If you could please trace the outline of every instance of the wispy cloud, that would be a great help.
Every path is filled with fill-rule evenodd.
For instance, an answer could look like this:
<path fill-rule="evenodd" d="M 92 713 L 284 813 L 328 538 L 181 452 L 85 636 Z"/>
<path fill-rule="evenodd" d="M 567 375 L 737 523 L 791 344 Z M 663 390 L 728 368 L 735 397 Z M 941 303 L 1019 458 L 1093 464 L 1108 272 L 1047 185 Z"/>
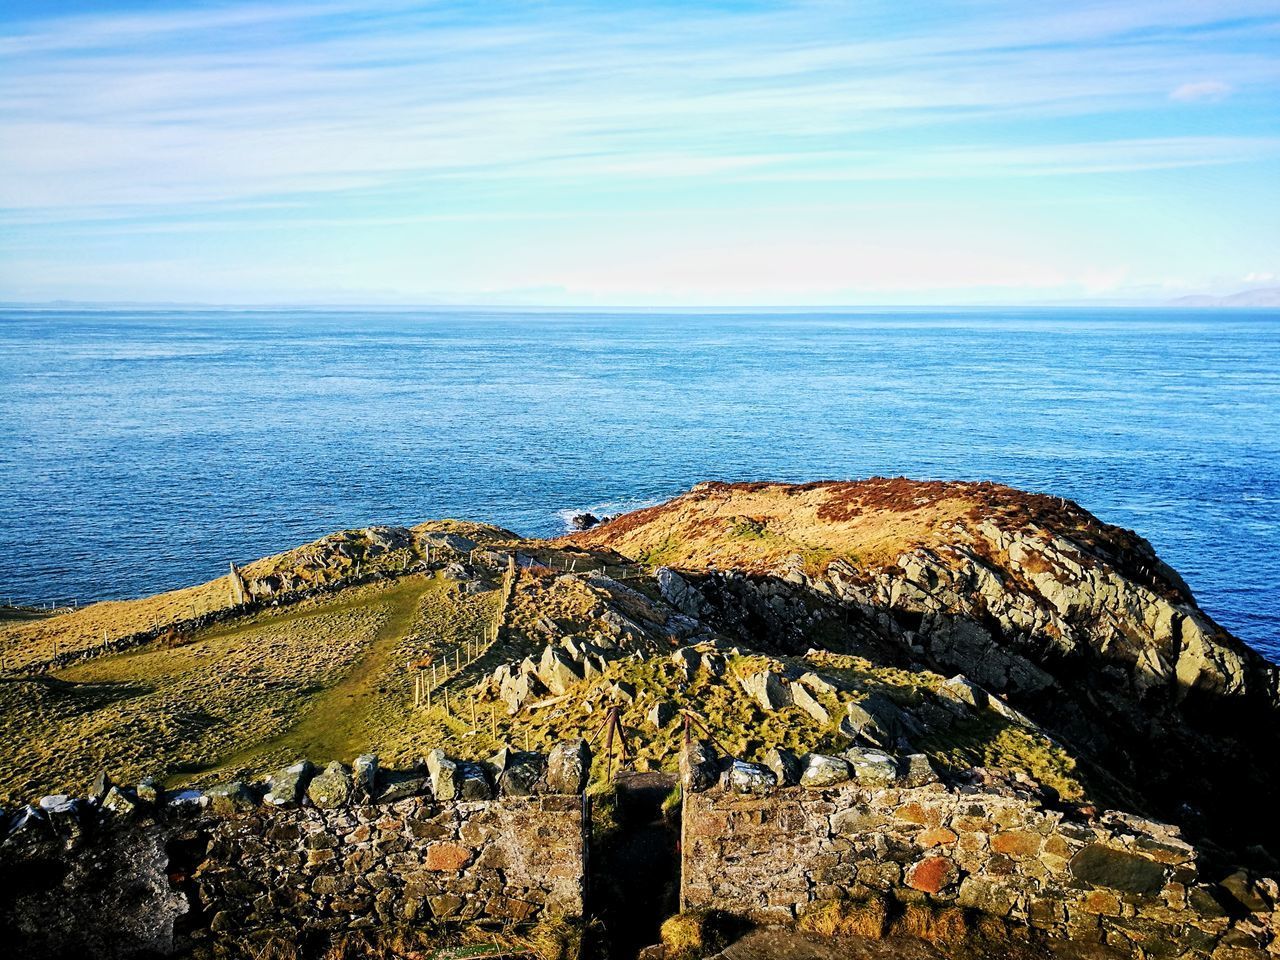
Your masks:
<path fill-rule="evenodd" d="M 402 224 L 548 215 L 549 197 L 582 197 L 584 224 L 611 204 L 678 209 L 703 192 L 740 188 L 743 202 L 783 210 L 794 204 L 793 185 L 1090 176 L 1264 162 L 1280 157 L 1280 140 L 1256 122 L 1179 129 L 1175 117 L 1196 114 L 1179 104 L 1231 99 L 1229 106 L 1276 97 L 1280 69 L 1271 47 L 1280 37 L 1280 9 L 1273 0 L 1126 0 L 1034 9 L 1016 3 L 942 4 L 910 18 L 894 3 L 763 2 L 745 5 L 552 3 L 548 4 L 328 0 L 316 3 L 262 2 L 0 22 L 0 221 L 12 225 L 79 224 L 87 236 L 109 221 L 157 232 L 204 229 L 215 212 L 220 231 L 255 223 Z"/>
<path fill-rule="evenodd" d="M 1172 90 L 1169 95 L 1172 100 L 1184 102 L 1216 102 L 1226 99 L 1232 91 L 1231 85 L 1218 80 L 1209 80 L 1181 84 Z"/>

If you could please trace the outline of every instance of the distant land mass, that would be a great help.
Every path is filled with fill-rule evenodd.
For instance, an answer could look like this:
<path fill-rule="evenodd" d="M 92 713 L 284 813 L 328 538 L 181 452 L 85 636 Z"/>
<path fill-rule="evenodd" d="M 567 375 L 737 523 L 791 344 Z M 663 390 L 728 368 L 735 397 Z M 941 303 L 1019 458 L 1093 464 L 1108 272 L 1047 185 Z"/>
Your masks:
<path fill-rule="evenodd" d="M 1171 300 L 1169 305 L 1187 307 L 1236 308 L 1273 308 L 1280 307 L 1280 287 L 1269 287 L 1243 291 L 1224 296 L 1200 295 L 1189 295 Z"/>

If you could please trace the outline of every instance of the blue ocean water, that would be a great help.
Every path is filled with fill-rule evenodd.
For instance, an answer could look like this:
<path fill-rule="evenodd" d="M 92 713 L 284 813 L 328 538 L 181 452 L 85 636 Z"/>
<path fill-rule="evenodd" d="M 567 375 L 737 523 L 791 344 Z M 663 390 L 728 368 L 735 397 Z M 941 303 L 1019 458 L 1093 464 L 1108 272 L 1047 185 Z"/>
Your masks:
<path fill-rule="evenodd" d="M 4 310 L 0 316 L 0 596 L 39 601 L 140 595 L 221 575 L 228 560 L 250 560 L 346 527 L 456 516 L 493 521 L 532 535 L 561 532 L 567 510 L 609 511 L 659 501 L 705 478 L 798 480 L 904 474 L 924 478 L 985 478 L 1074 498 L 1108 521 L 1137 529 L 1183 574 L 1211 615 L 1273 658 L 1280 656 L 1280 617 L 1273 596 L 1280 579 L 1280 312 L 995 309 L 774 314 L 659 314 L 442 311 Z"/>

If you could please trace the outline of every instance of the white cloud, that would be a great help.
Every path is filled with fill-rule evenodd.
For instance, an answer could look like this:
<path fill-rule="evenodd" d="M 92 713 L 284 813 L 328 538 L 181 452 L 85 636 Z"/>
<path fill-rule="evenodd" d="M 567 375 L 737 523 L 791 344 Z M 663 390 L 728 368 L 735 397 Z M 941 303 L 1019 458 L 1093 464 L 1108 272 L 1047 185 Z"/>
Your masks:
<path fill-rule="evenodd" d="M 1208 80 L 1181 84 L 1172 90 L 1169 95 L 1169 99 L 1181 102 L 1218 102 L 1223 100 L 1233 92 L 1232 86 L 1224 82 L 1215 80 Z"/>

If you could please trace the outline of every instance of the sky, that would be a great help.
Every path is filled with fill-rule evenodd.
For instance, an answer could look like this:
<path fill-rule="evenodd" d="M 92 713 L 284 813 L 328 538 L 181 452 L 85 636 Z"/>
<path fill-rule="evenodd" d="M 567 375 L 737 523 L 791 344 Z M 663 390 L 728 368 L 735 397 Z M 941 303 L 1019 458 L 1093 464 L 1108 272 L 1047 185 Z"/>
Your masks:
<path fill-rule="evenodd" d="M 276 304 L 819 305 L 1147 301 L 1280 285 L 1280 0 L 1116 0 L 1112 2 L 837 2 L 475 3 L 332 0 L 183 4 L 144 0 L 6 0 L 0 7 L 0 299 Z"/>

